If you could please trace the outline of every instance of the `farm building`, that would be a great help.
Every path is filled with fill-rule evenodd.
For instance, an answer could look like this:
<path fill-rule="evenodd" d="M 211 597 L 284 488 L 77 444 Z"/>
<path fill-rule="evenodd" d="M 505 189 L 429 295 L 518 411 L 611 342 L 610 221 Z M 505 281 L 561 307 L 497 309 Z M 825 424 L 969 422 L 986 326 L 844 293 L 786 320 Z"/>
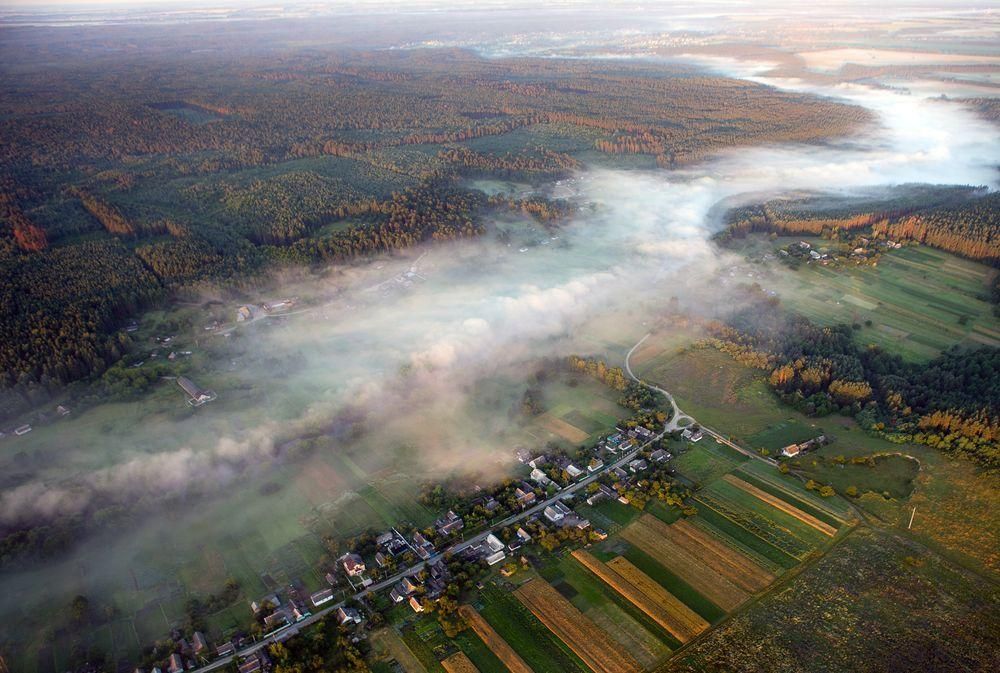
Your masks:
<path fill-rule="evenodd" d="M 188 396 L 188 404 L 193 407 L 198 407 L 205 403 L 216 399 L 216 395 L 213 391 L 200 389 L 192 380 L 182 376 L 177 378 L 177 383 L 185 392 Z"/>

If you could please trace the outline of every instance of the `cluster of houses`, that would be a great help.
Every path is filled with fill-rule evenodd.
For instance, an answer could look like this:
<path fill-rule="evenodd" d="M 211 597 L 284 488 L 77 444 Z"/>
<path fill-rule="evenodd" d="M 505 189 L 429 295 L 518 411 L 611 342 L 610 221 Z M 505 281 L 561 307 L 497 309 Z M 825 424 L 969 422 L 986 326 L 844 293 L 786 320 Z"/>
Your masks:
<path fill-rule="evenodd" d="M 150 673 L 181 673 L 194 668 L 199 664 L 196 662 L 205 660 L 212 652 L 208 642 L 203 633 L 195 631 L 190 641 L 185 638 L 181 637 L 175 641 L 176 651 L 170 654 L 162 666 L 155 666 L 150 669 Z M 145 669 L 137 668 L 134 673 L 146 673 Z M 230 647 L 234 647 L 232 643 L 228 643 Z M 232 649 L 229 653 L 236 650 Z"/>
<path fill-rule="evenodd" d="M 63 405 L 57 405 L 54 411 L 38 411 L 33 417 L 44 424 L 67 416 L 71 413 L 70 409 Z M 33 429 L 32 423 L 26 423 L 13 427 L 9 427 L 0 429 L 0 439 L 9 435 L 16 436 L 23 436 L 31 432 Z"/>
<path fill-rule="evenodd" d="M 404 577 L 394 585 L 389 594 L 390 600 L 396 605 L 406 601 L 414 612 L 424 612 L 425 601 L 435 601 L 445 592 L 450 575 L 445 564 L 439 561 L 434 563 L 429 563 L 426 567 L 426 580 L 421 580 L 417 574 Z"/>
<path fill-rule="evenodd" d="M 824 435 L 820 435 L 804 442 L 790 444 L 781 449 L 781 455 L 788 457 L 794 457 L 804 452 L 821 446 L 829 442 L 828 438 Z"/>

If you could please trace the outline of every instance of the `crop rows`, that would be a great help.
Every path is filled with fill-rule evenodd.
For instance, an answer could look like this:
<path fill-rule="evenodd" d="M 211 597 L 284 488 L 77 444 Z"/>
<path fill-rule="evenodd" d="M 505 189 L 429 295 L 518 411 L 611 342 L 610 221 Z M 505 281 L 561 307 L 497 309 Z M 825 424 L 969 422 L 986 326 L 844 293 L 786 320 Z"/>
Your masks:
<path fill-rule="evenodd" d="M 506 667 L 512 673 L 533 673 L 533 671 L 517 653 L 472 606 L 462 605 L 459 609 L 460 614 L 476 634 L 493 653 Z"/>
<path fill-rule="evenodd" d="M 837 529 L 830 525 L 788 503 L 783 500 L 764 491 L 751 484 L 731 475 L 724 475 L 724 480 L 736 487 L 750 494 L 777 509 L 793 517 L 815 529 L 831 537 L 836 536 Z"/>
<path fill-rule="evenodd" d="M 596 673 L 638 673 L 643 669 L 629 654 L 625 652 L 603 631 L 544 580 L 535 578 L 515 591 L 515 596 L 551 631 L 558 637 L 590 668 Z"/>
<path fill-rule="evenodd" d="M 711 568 L 748 592 L 755 593 L 767 587 L 776 578 L 773 574 L 736 549 L 684 520 L 679 520 L 673 524 L 658 528 L 674 543 L 700 559 Z"/>
<path fill-rule="evenodd" d="M 623 531 L 622 536 L 629 542 L 635 545 L 697 591 L 727 612 L 732 610 L 748 598 L 750 593 L 740 587 L 705 564 L 701 558 L 686 551 L 665 536 L 663 530 L 667 525 L 648 515 L 644 515 Z"/>
<path fill-rule="evenodd" d="M 479 673 L 478 669 L 464 652 L 460 651 L 442 660 L 440 663 L 447 673 Z"/>
<path fill-rule="evenodd" d="M 746 530 L 800 561 L 812 548 L 807 544 L 766 518 L 754 512 L 742 509 L 738 509 L 717 497 L 711 496 L 704 492 L 700 492 L 695 499 L 699 504 L 713 509 Z"/>
<path fill-rule="evenodd" d="M 606 564 L 584 550 L 578 550 L 573 553 L 573 557 L 605 583 L 647 615 L 682 643 L 687 641 L 708 627 L 708 623 L 679 600 L 621 556 Z"/>

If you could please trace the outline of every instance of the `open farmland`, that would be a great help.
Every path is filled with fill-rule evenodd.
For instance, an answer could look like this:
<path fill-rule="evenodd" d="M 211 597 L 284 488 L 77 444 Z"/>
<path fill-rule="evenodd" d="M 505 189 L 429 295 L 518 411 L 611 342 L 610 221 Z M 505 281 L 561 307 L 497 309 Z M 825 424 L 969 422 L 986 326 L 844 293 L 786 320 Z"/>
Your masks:
<path fill-rule="evenodd" d="M 937 670 L 994 671 L 1000 664 L 995 636 L 1000 631 L 999 592 L 996 585 L 951 564 L 939 556 L 900 539 L 859 527 L 779 592 L 770 593 L 682 652 L 656 672 L 742 671 L 748 673 L 841 673 L 846 670 L 876 672 Z"/>
<path fill-rule="evenodd" d="M 623 558 L 619 557 L 606 564 L 584 550 L 573 551 L 573 557 L 610 587 L 623 596 L 676 638 L 679 642 L 684 643 L 708 627 L 708 623 L 680 601 Z"/>
<path fill-rule="evenodd" d="M 644 515 L 637 520 L 622 532 L 622 537 L 651 556 L 669 570 L 724 610 L 729 611 L 735 608 L 748 598 L 750 594 L 714 570 L 704 565 L 699 558 L 669 540 L 665 531 L 668 525 L 649 515 Z"/>
<path fill-rule="evenodd" d="M 835 527 L 828 524 L 775 496 L 741 479 L 730 474 L 723 477 L 726 482 L 750 494 L 768 504 L 831 537 L 835 535 L 837 531 Z"/>
<path fill-rule="evenodd" d="M 468 605 L 464 605 L 459 608 L 460 614 L 469 626 L 490 650 L 504 665 L 512 673 L 533 673 L 531 669 L 521 657 L 474 608 Z"/>
<path fill-rule="evenodd" d="M 539 578 L 530 581 L 515 591 L 515 596 L 548 628 L 556 635 L 596 673 L 637 673 L 642 668 L 628 653 L 621 650 L 607 635 L 545 581 Z"/>
<path fill-rule="evenodd" d="M 771 583 L 776 578 L 773 574 L 718 538 L 682 519 L 661 530 L 671 541 L 703 561 L 708 566 L 745 590 L 752 592 L 760 591 Z"/>
<path fill-rule="evenodd" d="M 956 344 L 1000 346 L 1000 324 L 985 296 L 993 271 L 988 266 L 925 246 L 908 246 L 883 255 L 876 266 L 839 269 L 810 265 L 781 277 L 778 289 L 784 304 L 820 324 L 861 323 L 856 339 L 863 344 L 874 343 L 909 360 L 921 362 L 929 360 L 945 349 Z M 792 239 L 778 239 L 787 245 Z"/>
<path fill-rule="evenodd" d="M 479 673 L 479 669 L 475 666 L 465 653 L 460 651 L 453 654 L 441 661 L 441 664 L 447 673 Z"/>
<path fill-rule="evenodd" d="M 580 659 L 559 638 L 534 616 L 530 610 L 507 589 L 488 584 L 480 594 L 483 604 L 478 611 L 504 640 L 526 661 L 530 661 L 533 673 L 586 673 L 588 669 Z"/>

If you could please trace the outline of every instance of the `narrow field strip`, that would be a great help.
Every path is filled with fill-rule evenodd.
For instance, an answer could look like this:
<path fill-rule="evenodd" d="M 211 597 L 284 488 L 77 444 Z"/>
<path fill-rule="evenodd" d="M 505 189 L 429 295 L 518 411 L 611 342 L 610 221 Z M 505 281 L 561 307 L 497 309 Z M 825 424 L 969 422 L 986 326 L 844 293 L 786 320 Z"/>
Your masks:
<path fill-rule="evenodd" d="M 517 653 L 472 606 L 462 604 L 459 608 L 459 613 L 470 627 L 489 649 L 504 665 L 512 673 L 535 673 Z"/>
<path fill-rule="evenodd" d="M 573 557 L 605 583 L 643 612 L 683 644 L 707 628 L 709 624 L 686 605 L 621 556 L 606 564 L 584 550 L 573 551 Z"/>
<path fill-rule="evenodd" d="M 440 663 L 447 673 L 479 673 L 479 670 L 467 656 L 464 652 L 459 651 L 443 660 Z"/>
<path fill-rule="evenodd" d="M 819 531 L 831 537 L 835 536 L 838 529 L 826 523 L 777 497 L 770 494 L 732 475 L 726 475 L 722 478 L 728 483 L 750 494 L 777 509 L 793 517 Z"/>
<path fill-rule="evenodd" d="M 627 541 L 635 545 L 693 588 L 724 610 L 731 611 L 747 599 L 750 594 L 704 564 L 700 558 L 685 551 L 664 535 L 663 528 L 669 527 L 654 517 L 648 515 L 644 515 L 622 531 L 622 535 Z"/>
<path fill-rule="evenodd" d="M 590 668 L 596 673 L 638 673 L 643 670 L 635 659 L 625 652 L 605 633 L 549 584 L 541 579 L 533 579 L 518 589 L 513 593 L 532 613 L 543 624 L 563 642 Z"/>
<path fill-rule="evenodd" d="M 755 593 L 770 585 L 776 576 L 739 551 L 682 519 L 668 527 L 670 537 L 677 544 L 691 553 L 703 559 L 706 564 L 745 590 Z"/>

